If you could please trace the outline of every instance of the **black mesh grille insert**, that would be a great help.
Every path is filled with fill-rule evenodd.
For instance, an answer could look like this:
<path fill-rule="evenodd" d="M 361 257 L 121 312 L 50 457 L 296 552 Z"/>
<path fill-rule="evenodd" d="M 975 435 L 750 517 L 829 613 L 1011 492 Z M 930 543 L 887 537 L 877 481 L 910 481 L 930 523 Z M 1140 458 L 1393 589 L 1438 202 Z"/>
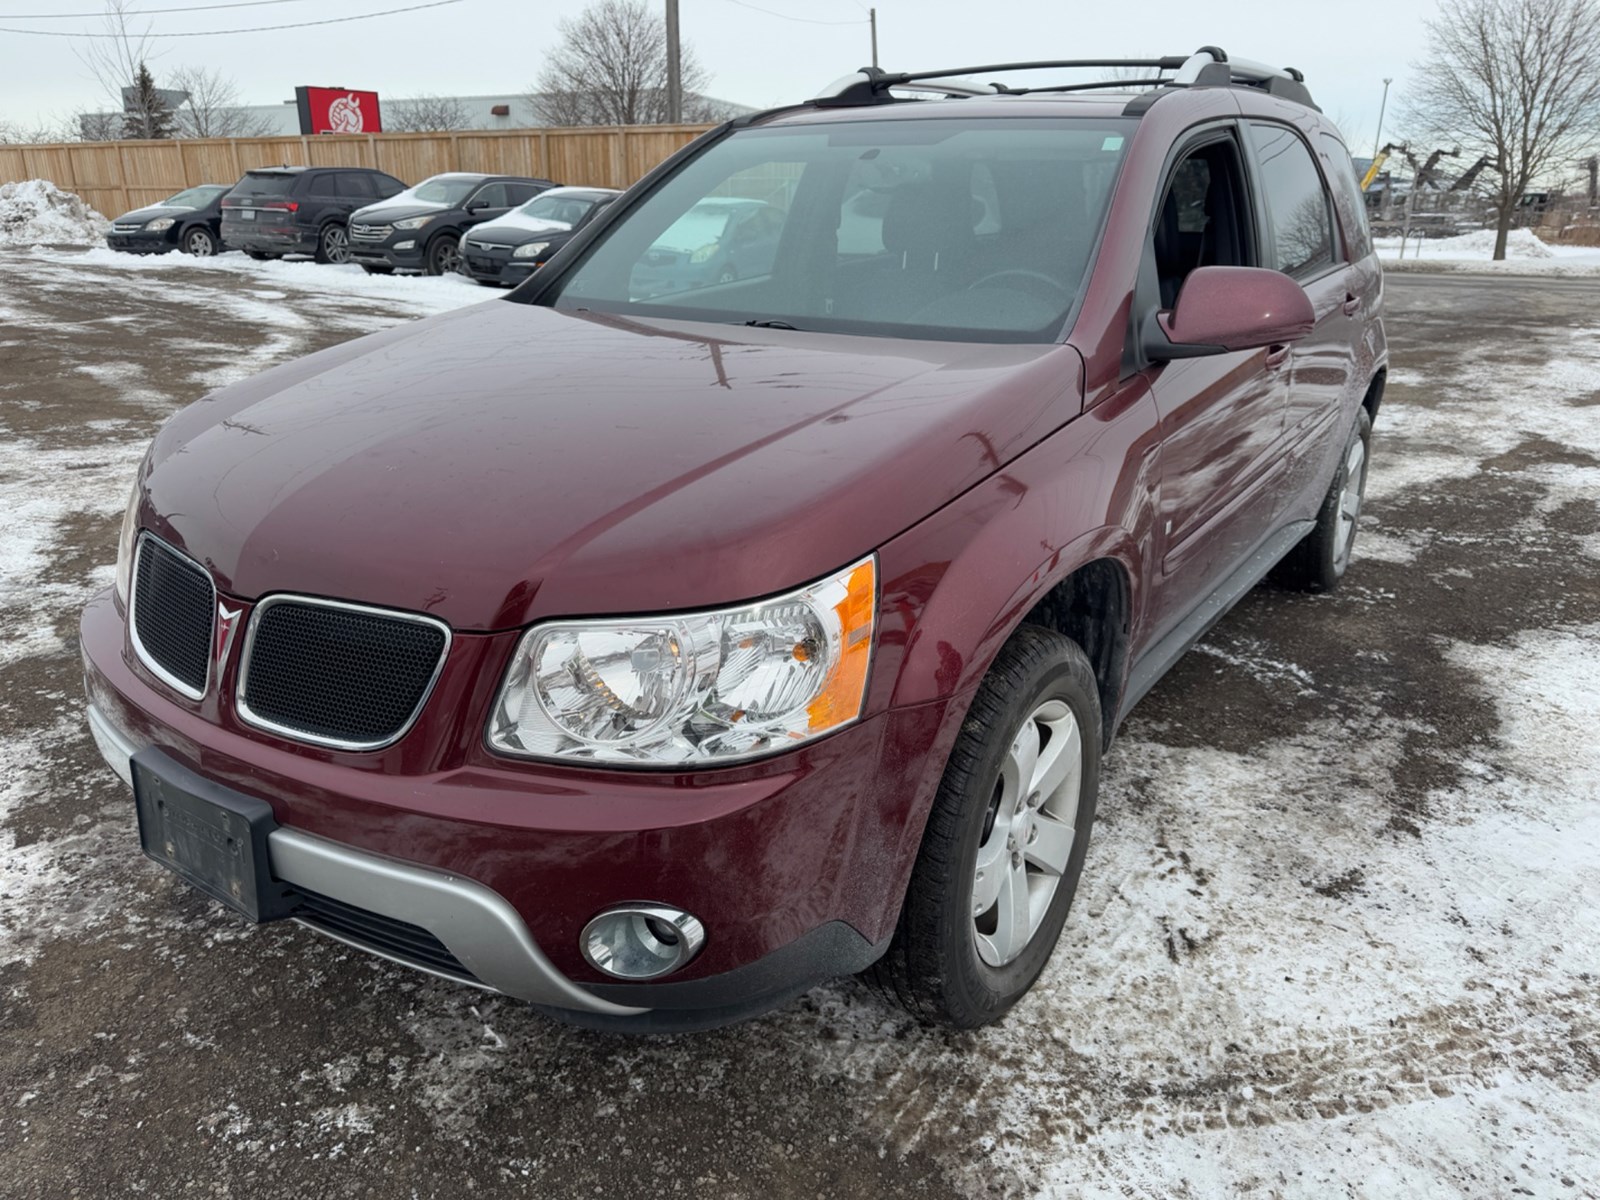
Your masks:
<path fill-rule="evenodd" d="M 317 893 L 296 889 L 304 899 L 293 915 L 312 925 L 407 962 L 468 979 L 473 979 L 471 972 L 430 932 L 418 926 L 366 910 Z"/>
<path fill-rule="evenodd" d="M 422 701 L 446 648 L 445 631 L 432 623 L 302 601 L 278 601 L 263 606 L 255 615 L 246 669 L 244 700 L 253 717 L 316 739 L 362 745 L 388 742 L 403 730 Z"/>
<path fill-rule="evenodd" d="M 140 545 L 133 602 L 134 631 L 144 656 L 195 693 L 203 692 L 206 684 L 216 596 L 209 576 L 202 567 L 174 552 L 155 539 L 146 536 Z"/>

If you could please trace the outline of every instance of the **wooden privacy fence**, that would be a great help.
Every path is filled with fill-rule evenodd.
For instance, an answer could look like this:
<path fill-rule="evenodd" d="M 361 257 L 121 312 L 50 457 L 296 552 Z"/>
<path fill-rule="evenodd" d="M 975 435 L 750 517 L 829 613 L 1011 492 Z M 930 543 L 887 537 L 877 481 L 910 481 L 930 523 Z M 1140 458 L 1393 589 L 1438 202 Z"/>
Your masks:
<path fill-rule="evenodd" d="M 232 183 L 250 168 L 277 165 L 356 166 L 378 168 L 412 185 L 440 172 L 457 170 L 547 177 L 569 185 L 626 187 L 710 125 L 659 125 L 479 131 L 63 143 L 50 145 L 0 145 L 0 183 L 38 178 L 77 194 L 107 217 L 151 204 L 186 187 L 204 183 Z"/>

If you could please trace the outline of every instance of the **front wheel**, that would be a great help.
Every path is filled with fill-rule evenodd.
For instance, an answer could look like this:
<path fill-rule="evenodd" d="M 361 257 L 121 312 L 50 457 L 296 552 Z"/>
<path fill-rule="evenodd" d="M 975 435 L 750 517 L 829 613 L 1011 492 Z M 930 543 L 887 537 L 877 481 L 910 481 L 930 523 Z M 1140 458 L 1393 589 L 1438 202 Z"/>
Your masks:
<path fill-rule="evenodd" d="M 461 264 L 460 239 L 458 235 L 446 233 L 438 236 L 429 244 L 426 261 L 426 274 L 436 276 L 457 273 Z"/>
<path fill-rule="evenodd" d="M 314 260 L 320 263 L 342 264 L 350 261 L 347 232 L 344 226 L 339 224 L 329 224 L 323 228 L 319 236 Z"/>
<path fill-rule="evenodd" d="M 182 240 L 182 247 L 185 252 L 195 257 L 207 257 L 214 256 L 218 249 L 216 239 L 209 229 L 202 227 L 196 227 L 184 232 Z"/>
<path fill-rule="evenodd" d="M 1100 762 L 1101 709 L 1094 672 L 1079 646 L 1062 635 L 1036 626 L 1022 626 L 1007 642 L 974 698 L 940 783 L 890 950 L 869 974 L 878 987 L 920 1017 L 961 1028 L 974 1028 L 996 1021 L 1033 986 L 1056 945 L 1081 875 L 1095 810 Z"/>
<path fill-rule="evenodd" d="M 1312 529 L 1274 568 L 1273 579 L 1283 587 L 1313 592 L 1328 592 L 1338 586 L 1351 561 L 1364 495 L 1370 456 L 1371 422 L 1368 413 L 1361 408 Z"/>

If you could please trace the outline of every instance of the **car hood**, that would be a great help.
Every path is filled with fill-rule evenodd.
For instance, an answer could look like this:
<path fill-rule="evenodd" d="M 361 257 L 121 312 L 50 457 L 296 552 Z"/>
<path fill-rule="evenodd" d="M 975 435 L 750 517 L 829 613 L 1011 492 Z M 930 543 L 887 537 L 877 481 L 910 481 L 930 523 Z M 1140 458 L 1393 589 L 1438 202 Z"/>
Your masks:
<path fill-rule="evenodd" d="M 175 206 L 156 205 L 126 213 L 114 219 L 114 223 L 128 224 L 136 222 L 145 222 L 162 217 L 178 217 L 190 215 L 198 210 Z"/>
<path fill-rule="evenodd" d="M 159 433 L 143 472 L 142 523 L 208 565 L 222 590 L 247 599 L 282 590 L 433 613 L 463 631 L 512 628 L 546 616 L 686 609 L 753 599 L 818 578 L 872 551 L 988 475 L 1080 411 L 1082 361 L 1072 347 L 939 343 L 570 314 L 516 302 L 492 301 L 337 346 L 222 390 L 179 412 Z"/>
<path fill-rule="evenodd" d="M 432 215 L 446 211 L 448 206 L 441 203 L 420 202 L 412 199 L 405 199 L 378 203 L 356 211 L 351 216 L 350 220 L 356 222 L 379 222 L 386 223 L 417 216 Z"/>
<path fill-rule="evenodd" d="M 514 211 L 501 217 L 480 224 L 471 230 L 470 236 L 476 240 L 498 244 L 517 245 L 533 239 L 538 235 L 570 231 L 571 226 L 563 222 L 528 217 Z"/>

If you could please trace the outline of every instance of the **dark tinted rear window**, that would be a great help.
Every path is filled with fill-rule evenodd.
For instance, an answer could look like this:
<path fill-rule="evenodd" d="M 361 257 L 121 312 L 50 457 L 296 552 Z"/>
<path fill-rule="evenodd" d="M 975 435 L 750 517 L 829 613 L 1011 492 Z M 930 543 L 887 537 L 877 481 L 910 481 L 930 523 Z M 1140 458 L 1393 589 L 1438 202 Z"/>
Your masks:
<path fill-rule="evenodd" d="M 1325 133 L 1320 136 L 1332 166 L 1332 177 L 1339 214 L 1349 242 L 1349 258 L 1360 261 L 1373 251 L 1364 195 L 1361 191 L 1352 159 L 1345 145 L 1337 139 Z"/>
<path fill-rule="evenodd" d="M 1333 263 L 1333 245 L 1329 198 L 1309 149 L 1300 137 L 1286 127 L 1255 123 L 1249 127 L 1255 145 L 1273 238 L 1273 267 L 1292 276 L 1307 276 Z"/>
<path fill-rule="evenodd" d="M 289 194 L 299 176 L 286 174 L 259 174 L 249 173 L 235 187 L 232 194 L 242 196 L 279 196 Z"/>

